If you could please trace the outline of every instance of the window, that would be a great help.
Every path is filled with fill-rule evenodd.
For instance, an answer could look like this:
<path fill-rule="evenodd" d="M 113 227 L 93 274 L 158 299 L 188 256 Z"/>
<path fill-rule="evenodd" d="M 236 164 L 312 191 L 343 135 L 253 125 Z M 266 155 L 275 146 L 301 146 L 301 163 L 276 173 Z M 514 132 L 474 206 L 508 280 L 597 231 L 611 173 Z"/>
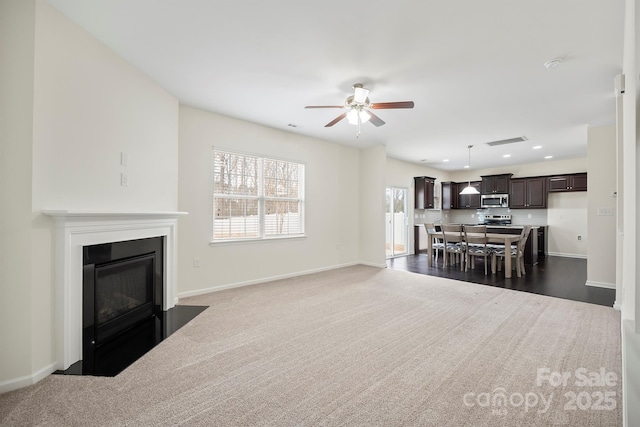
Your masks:
<path fill-rule="evenodd" d="M 304 234 L 304 164 L 288 161 L 231 152 L 214 149 L 213 241 L 229 241 L 299 236 Z"/>

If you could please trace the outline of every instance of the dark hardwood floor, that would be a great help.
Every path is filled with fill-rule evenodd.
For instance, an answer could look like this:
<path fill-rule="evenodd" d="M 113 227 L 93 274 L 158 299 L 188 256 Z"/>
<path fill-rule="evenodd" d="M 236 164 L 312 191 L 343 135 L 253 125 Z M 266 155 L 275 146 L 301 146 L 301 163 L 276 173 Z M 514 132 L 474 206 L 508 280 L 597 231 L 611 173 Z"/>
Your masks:
<path fill-rule="evenodd" d="M 612 307 L 615 301 L 615 290 L 586 286 L 587 274 L 587 261 L 582 259 L 548 256 L 540 259 L 536 266 L 526 265 L 526 274 L 519 278 L 513 273 L 513 278 L 505 279 L 503 271 L 492 274 L 489 265 L 488 274 L 484 275 L 483 259 L 477 259 L 475 269 L 471 269 L 467 272 L 461 271 L 459 265 L 443 267 L 441 255 L 431 268 L 427 266 L 427 254 L 417 254 L 386 260 L 389 268 L 440 277 L 538 294 Z"/>

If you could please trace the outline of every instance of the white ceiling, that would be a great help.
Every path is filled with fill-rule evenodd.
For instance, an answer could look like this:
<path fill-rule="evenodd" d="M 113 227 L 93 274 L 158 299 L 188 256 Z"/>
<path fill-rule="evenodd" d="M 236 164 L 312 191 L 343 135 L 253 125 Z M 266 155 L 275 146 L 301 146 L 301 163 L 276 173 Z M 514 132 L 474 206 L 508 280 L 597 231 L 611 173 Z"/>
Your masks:
<path fill-rule="evenodd" d="M 621 72 L 624 0 L 378 0 L 269 0 L 48 0 L 54 6 L 188 105 L 295 133 L 357 147 L 384 144 L 392 157 L 445 170 L 461 170 L 468 160 L 467 146 L 472 144 L 472 169 L 542 161 L 547 154 L 557 159 L 585 157 L 587 127 L 615 122 L 614 77 Z M 376 110 L 376 114 L 387 123 L 381 128 L 365 123 L 358 139 L 355 127 L 344 120 L 329 129 L 323 126 L 343 112 L 338 109 L 303 109 L 307 105 L 341 105 L 359 81 L 370 89 L 371 102 L 415 101 L 413 110 Z M 527 142 L 495 147 L 487 146 L 487 142 L 526 135 Z M 542 64 L 555 57 L 564 58 L 560 66 L 547 70 Z"/>

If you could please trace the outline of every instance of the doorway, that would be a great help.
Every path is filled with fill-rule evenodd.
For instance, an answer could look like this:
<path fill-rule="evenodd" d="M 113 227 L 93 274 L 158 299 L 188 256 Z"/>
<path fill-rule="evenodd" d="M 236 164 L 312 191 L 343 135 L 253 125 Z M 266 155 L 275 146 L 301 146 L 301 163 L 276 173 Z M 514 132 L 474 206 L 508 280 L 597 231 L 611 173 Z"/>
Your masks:
<path fill-rule="evenodd" d="M 408 230 L 408 218 L 407 214 L 408 208 L 407 201 L 408 189 L 404 188 L 388 187 L 386 189 L 386 258 L 391 258 L 408 254 L 409 247 Z"/>

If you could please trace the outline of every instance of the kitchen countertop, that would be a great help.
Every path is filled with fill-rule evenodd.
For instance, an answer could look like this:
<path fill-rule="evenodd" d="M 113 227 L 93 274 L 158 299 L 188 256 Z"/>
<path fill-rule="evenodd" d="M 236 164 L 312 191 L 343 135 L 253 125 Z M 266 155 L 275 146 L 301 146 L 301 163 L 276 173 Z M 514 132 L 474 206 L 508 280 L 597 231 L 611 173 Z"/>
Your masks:
<path fill-rule="evenodd" d="M 487 225 L 487 227 L 494 228 L 521 228 L 525 226 L 523 225 L 515 225 L 511 224 L 513 225 Z M 544 227 L 546 226 L 538 225 L 531 225 L 531 228 L 537 228 Z"/>
<path fill-rule="evenodd" d="M 509 225 L 487 225 L 487 227 L 492 228 L 521 228 L 525 226 L 523 225 L 516 225 L 513 224 Z M 531 225 L 532 228 L 536 228 L 547 227 L 547 225 Z M 484 224 L 471 223 L 468 223 L 463 225 L 471 226 L 482 225 Z M 418 226 L 419 227 L 424 226 L 424 223 L 414 223 L 414 226 Z M 439 226 L 443 224 L 438 223 L 434 226 Z"/>

